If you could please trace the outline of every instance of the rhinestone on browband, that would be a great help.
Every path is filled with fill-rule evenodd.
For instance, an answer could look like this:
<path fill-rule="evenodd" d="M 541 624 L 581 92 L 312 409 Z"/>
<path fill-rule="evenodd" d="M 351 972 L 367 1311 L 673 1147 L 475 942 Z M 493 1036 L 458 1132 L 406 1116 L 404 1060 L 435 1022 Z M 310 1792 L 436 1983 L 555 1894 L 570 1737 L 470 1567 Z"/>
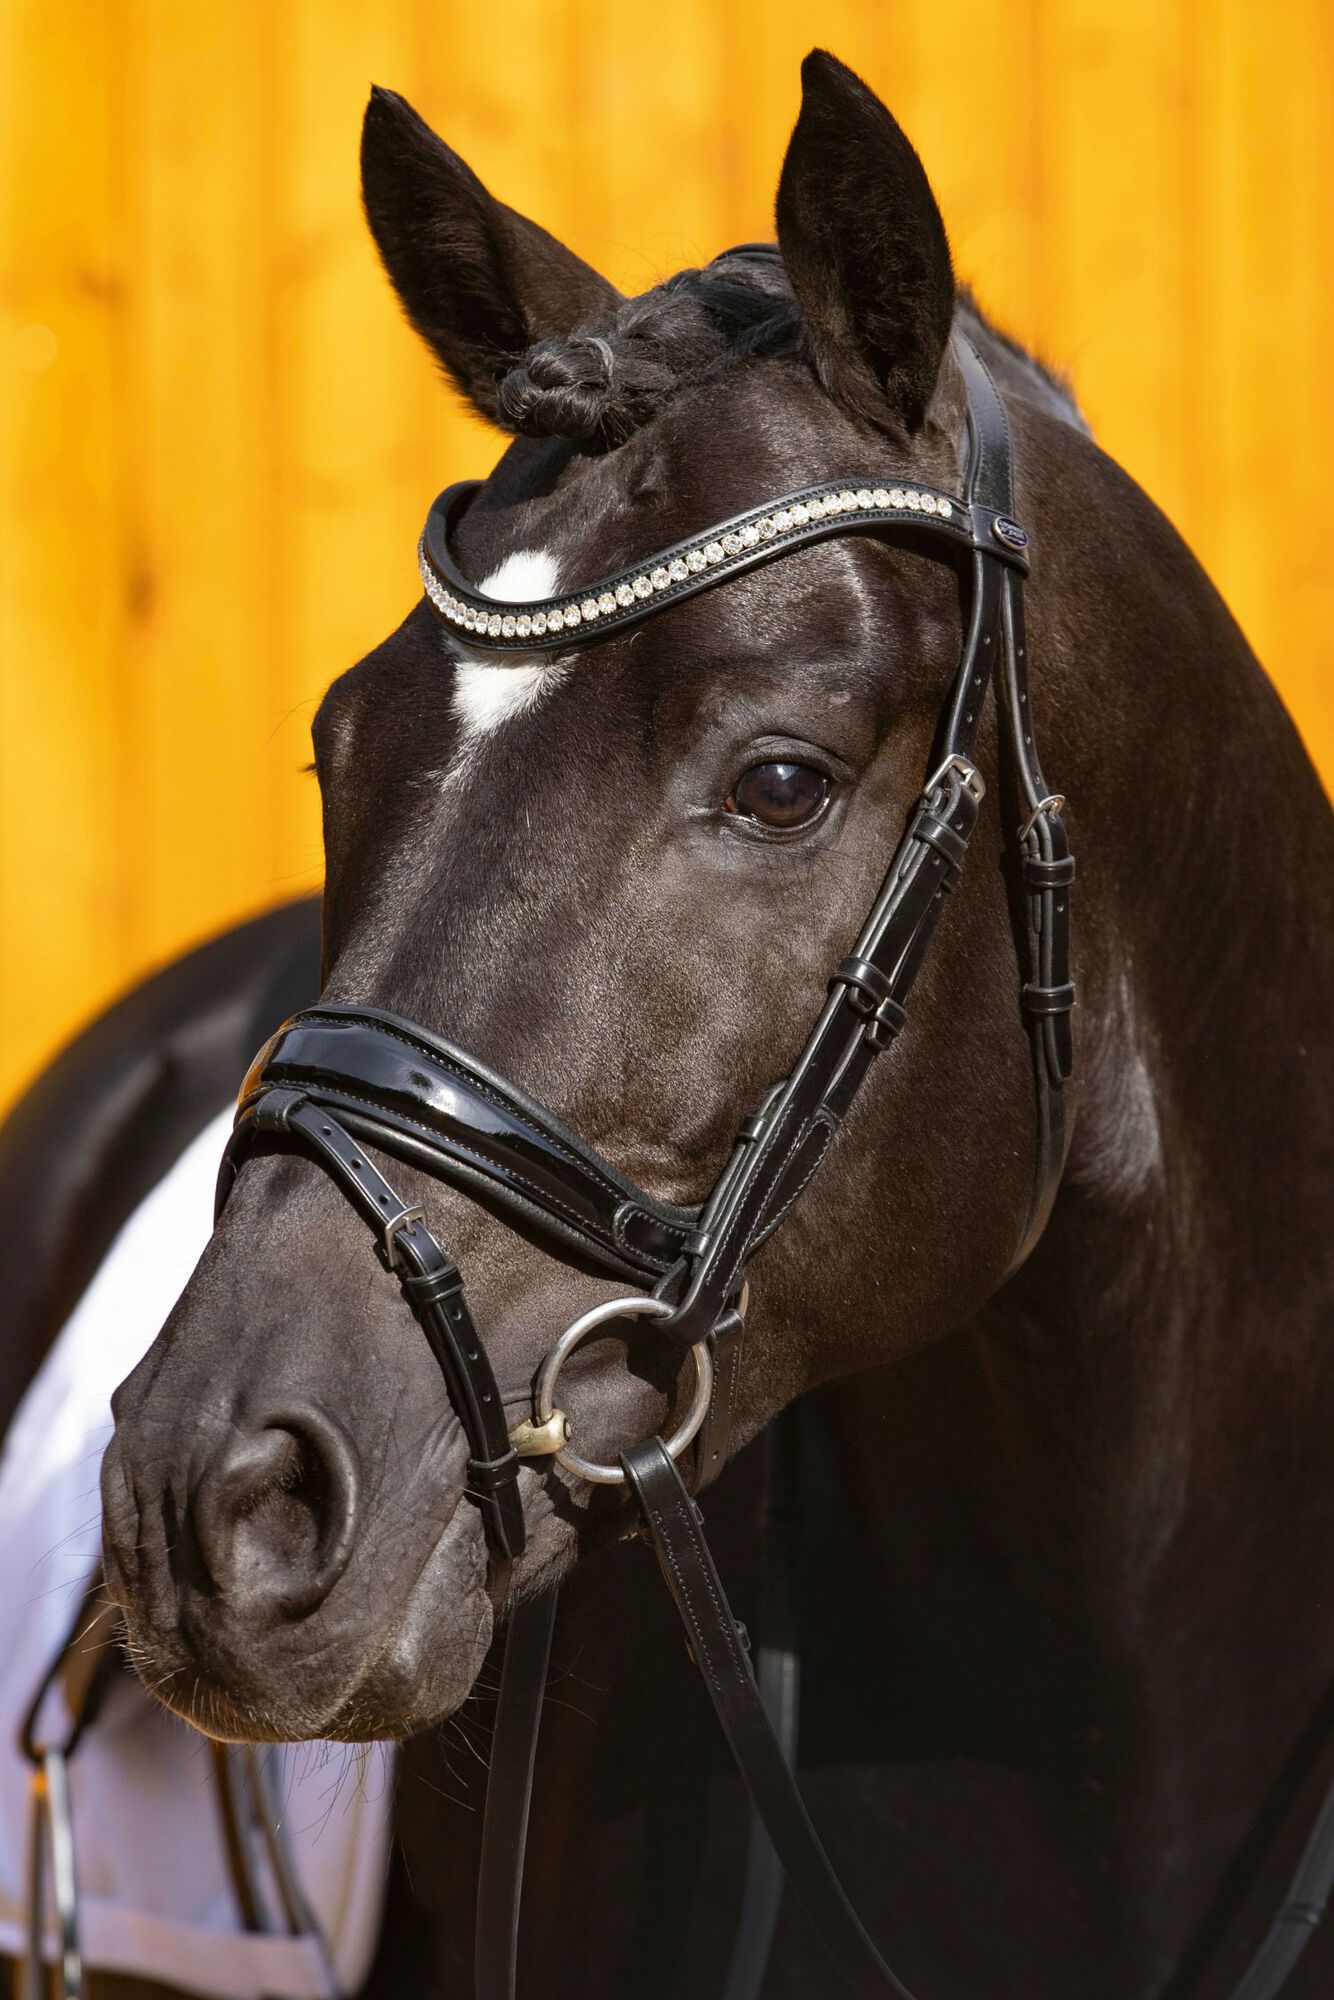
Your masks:
<path fill-rule="evenodd" d="M 643 565 L 577 591 L 539 602 L 500 602 L 466 586 L 449 559 L 441 522 L 435 549 L 430 545 L 436 510 L 419 545 L 419 567 L 428 598 L 445 622 L 482 645 L 549 646 L 569 632 L 628 623 L 652 603 L 692 595 L 703 585 L 777 552 L 784 542 L 810 541 L 812 528 L 828 520 L 855 527 L 919 519 L 955 530 L 964 543 L 972 539 L 968 512 L 957 499 L 921 485 L 829 486 L 811 488 L 673 547 Z"/>

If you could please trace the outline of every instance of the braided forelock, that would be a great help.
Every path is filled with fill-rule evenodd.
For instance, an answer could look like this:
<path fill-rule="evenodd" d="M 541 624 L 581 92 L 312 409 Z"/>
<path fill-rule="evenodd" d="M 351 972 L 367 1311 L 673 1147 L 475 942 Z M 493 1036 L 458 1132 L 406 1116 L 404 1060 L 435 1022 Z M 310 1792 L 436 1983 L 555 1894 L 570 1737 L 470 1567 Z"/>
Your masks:
<path fill-rule="evenodd" d="M 778 260 L 725 255 L 704 269 L 680 272 L 651 291 L 626 302 L 609 324 L 536 343 L 499 384 L 500 416 L 515 430 L 529 435 L 561 437 L 597 451 L 614 448 L 653 418 L 681 390 L 744 360 L 799 354 L 802 334 L 795 304 Z"/>

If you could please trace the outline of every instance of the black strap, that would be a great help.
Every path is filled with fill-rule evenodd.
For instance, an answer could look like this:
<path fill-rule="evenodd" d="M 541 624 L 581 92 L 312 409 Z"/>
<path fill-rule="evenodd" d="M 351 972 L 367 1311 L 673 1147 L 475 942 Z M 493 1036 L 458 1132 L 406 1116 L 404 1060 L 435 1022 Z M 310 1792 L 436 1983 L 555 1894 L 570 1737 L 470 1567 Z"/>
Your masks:
<path fill-rule="evenodd" d="M 977 818 L 983 788 L 964 752 L 952 753 L 928 785 L 888 871 L 880 894 L 850 955 L 832 975 L 830 996 L 797 1063 L 753 1118 L 744 1122 L 728 1165 L 703 1210 L 679 1272 L 674 1316 L 655 1323 L 655 1330 L 688 1345 L 709 1335 L 735 1292 L 748 1259 L 782 1220 L 823 1160 L 857 1089 L 876 1056 L 891 1044 L 903 1022 L 906 1003 Z"/>
<path fill-rule="evenodd" d="M 107 1594 L 100 1562 L 89 1577 L 60 1644 L 37 1687 L 20 1728 L 19 1749 L 35 1768 L 46 1750 L 56 1749 L 67 1759 L 75 1753 L 85 1732 L 95 1721 L 122 1665 L 118 1640 L 120 1609 Z M 64 1700 L 65 1718 L 52 1718 L 47 1708 L 58 1687 Z"/>
<path fill-rule="evenodd" d="M 298 1090 L 275 1088 L 262 1092 L 240 1116 L 225 1155 L 216 1204 L 221 1213 L 242 1159 L 260 1137 L 301 1146 L 328 1174 L 375 1235 L 385 1267 L 399 1275 L 402 1291 L 436 1358 L 470 1448 L 466 1493 L 481 1514 L 492 1559 L 491 1591 L 496 1602 L 502 1602 L 510 1564 L 524 1547 L 525 1525 L 517 1484 L 520 1462 L 509 1440 L 504 1406 L 487 1353 L 471 1317 L 460 1272 L 428 1228 L 421 1211 L 405 1204 L 332 1111 L 310 1103 Z"/>
<path fill-rule="evenodd" d="M 1000 596 L 1000 641 L 998 649 L 998 709 L 1002 740 L 1025 818 L 1018 832 L 1025 903 L 1026 965 L 1021 1000 L 1033 1046 L 1037 1147 L 1030 1208 L 1011 1268 L 1022 1263 L 1044 1229 L 1065 1162 L 1070 1133 L 1065 1088 L 1073 1068 L 1071 1013 L 1076 992 L 1070 975 L 1069 893 L 1075 870 L 1059 808 L 1065 801 L 1051 793 L 1041 770 L 1030 703 L 1023 575 L 1012 566 L 996 573 Z M 1013 452 L 1008 419 L 993 380 L 971 341 L 960 335 L 954 349 L 968 389 L 973 455 L 969 490 L 983 503 L 992 525 L 1023 534 L 1014 521 Z"/>
<path fill-rule="evenodd" d="M 1267 1936 L 1233 1994 L 1232 2000 L 1274 2000 L 1296 1965 L 1325 1914 L 1334 1881 L 1334 1784 L 1328 1791 L 1285 1898 Z"/>
<path fill-rule="evenodd" d="M 849 1902 L 814 1829 L 764 1707 L 750 1664 L 745 1640 L 731 1612 L 700 1526 L 698 1511 L 659 1439 L 654 1439 L 622 1455 L 622 1463 L 665 1578 L 687 1630 L 689 1642 L 738 1767 L 791 1884 L 850 1991 L 877 2000 L 888 1994 L 912 2000 L 878 1953 Z"/>
<path fill-rule="evenodd" d="M 207 1744 L 219 1825 L 219 1831 L 240 1925 L 243 1931 L 253 1934 L 263 1932 L 265 1924 L 254 1882 L 250 1854 L 242 1819 L 242 1802 L 238 1795 L 235 1745 L 210 1739 Z"/>
<path fill-rule="evenodd" d="M 484 1813 L 474 1949 L 475 2000 L 513 2000 L 517 1978 L 517 1957 L 527 1833 L 536 1751 L 559 1592 L 554 1587 L 514 1607 L 507 1631 Z"/>
<path fill-rule="evenodd" d="M 796 1597 L 799 1518 L 797 1412 L 791 1406 L 774 1419 L 764 1434 L 765 1465 L 760 1537 L 761 1603 L 757 1626 L 756 1677 L 761 1699 L 789 1772 L 797 1771 L 801 1667 Z M 760 1816 L 752 1810 L 740 1915 L 722 2000 L 759 2000 L 778 1922 L 784 1883 L 783 1866 Z"/>
<path fill-rule="evenodd" d="M 745 1340 L 745 1311 L 733 1308 L 723 1314 L 711 1331 L 709 1342 L 713 1365 L 713 1388 L 709 1407 L 697 1438 L 694 1454 L 693 1490 L 698 1493 L 710 1484 L 723 1470 L 730 1456 Z"/>

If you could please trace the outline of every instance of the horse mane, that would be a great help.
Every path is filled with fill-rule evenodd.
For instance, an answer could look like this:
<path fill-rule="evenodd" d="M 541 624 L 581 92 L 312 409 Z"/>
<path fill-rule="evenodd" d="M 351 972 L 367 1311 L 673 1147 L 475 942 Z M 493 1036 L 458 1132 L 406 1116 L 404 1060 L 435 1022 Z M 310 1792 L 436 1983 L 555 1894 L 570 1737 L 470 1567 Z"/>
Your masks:
<path fill-rule="evenodd" d="M 727 251 L 706 267 L 681 271 L 648 292 L 624 302 L 614 318 L 599 327 L 536 342 L 504 376 L 497 392 L 505 426 L 528 436 L 564 438 L 590 452 L 614 449 L 655 417 L 681 391 L 750 359 L 797 359 L 806 352 L 800 315 L 780 259 Z M 969 289 L 959 287 L 957 308 L 1029 378 L 1025 386 L 1067 420 L 1084 426 L 1068 382 L 983 315 Z"/>

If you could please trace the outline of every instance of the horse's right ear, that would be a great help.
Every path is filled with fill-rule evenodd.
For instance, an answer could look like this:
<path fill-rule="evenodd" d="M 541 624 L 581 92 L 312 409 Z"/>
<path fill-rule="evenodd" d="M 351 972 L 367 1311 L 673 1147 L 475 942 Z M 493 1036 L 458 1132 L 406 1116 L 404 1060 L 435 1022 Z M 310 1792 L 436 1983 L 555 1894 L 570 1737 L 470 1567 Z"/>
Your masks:
<path fill-rule="evenodd" d="M 397 94 L 375 86 L 365 113 L 361 153 L 362 188 L 365 210 L 379 253 L 407 315 L 464 395 L 488 418 L 497 420 L 497 382 L 535 341 L 603 324 L 621 303 L 621 295 L 599 274 L 539 227 L 492 197 L 474 173 Z"/>

